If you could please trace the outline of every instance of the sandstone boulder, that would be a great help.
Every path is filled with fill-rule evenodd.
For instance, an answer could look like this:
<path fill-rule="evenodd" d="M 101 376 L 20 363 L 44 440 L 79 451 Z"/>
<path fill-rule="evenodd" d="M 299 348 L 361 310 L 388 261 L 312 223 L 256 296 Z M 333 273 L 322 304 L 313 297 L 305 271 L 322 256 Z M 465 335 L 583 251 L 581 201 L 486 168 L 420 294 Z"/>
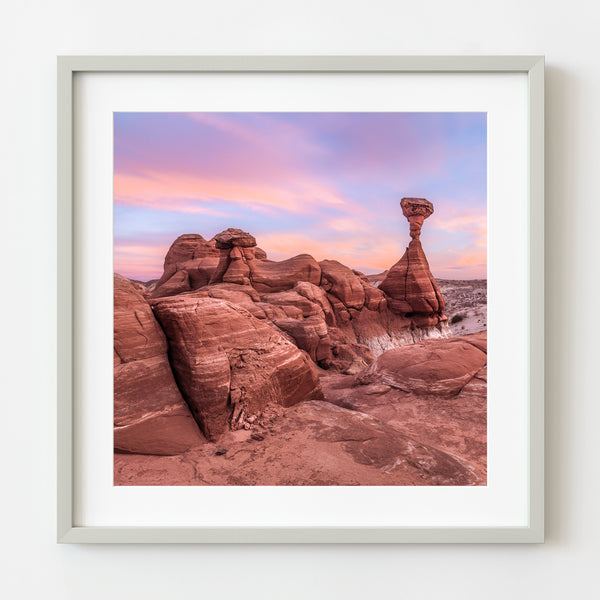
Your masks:
<path fill-rule="evenodd" d="M 149 306 L 139 291 L 126 278 L 114 274 L 114 447 L 120 451 L 147 454 L 171 455 L 184 452 L 194 445 L 203 443 L 204 439 L 177 387 L 168 360 L 166 339 Z"/>
<path fill-rule="evenodd" d="M 372 311 L 384 312 L 387 308 L 387 299 L 384 292 L 367 281 L 361 281 L 365 294 L 365 308 Z"/>
<path fill-rule="evenodd" d="M 195 259 L 218 255 L 219 254 L 215 247 L 215 242 L 207 242 L 200 234 L 183 234 L 176 239 L 169 249 L 165 257 L 163 274 L 157 283 L 156 287 L 160 287 L 173 276 L 177 269 L 177 264 L 186 262 Z"/>
<path fill-rule="evenodd" d="M 129 363 L 134 361 L 166 354 L 167 350 L 166 339 L 149 306 L 139 291 L 127 278 L 115 273 L 113 278 L 114 312 L 114 351 L 122 363 Z"/>
<path fill-rule="evenodd" d="M 239 304 L 247 305 L 260 301 L 260 295 L 250 285 L 244 285 L 225 283 L 219 283 L 201 288 L 193 294 L 198 295 L 205 293 L 207 297 L 224 300 Z"/>
<path fill-rule="evenodd" d="M 392 349 L 379 356 L 367 370 L 359 375 L 357 381 L 363 384 L 379 383 L 389 385 L 406 392 L 421 394 L 449 396 L 457 394 L 487 363 L 487 355 L 476 344 L 462 338 L 454 338 L 449 340 L 429 340 L 413 345 Z"/>
<path fill-rule="evenodd" d="M 457 457 L 479 479 L 480 485 L 485 485 L 487 476 L 487 375 L 485 365 L 462 388 L 458 394 L 443 394 L 414 393 L 388 385 L 375 377 L 371 383 L 357 385 L 357 377 L 338 374 L 322 376 L 321 381 L 326 400 L 342 407 L 371 415 L 405 435 Z M 466 336 L 463 341 L 479 346 L 485 339 L 485 333 L 480 337 Z M 434 342 L 437 347 L 446 346 L 451 340 L 441 339 Z"/>
<path fill-rule="evenodd" d="M 323 398 L 315 367 L 310 358 L 263 321 L 256 318 L 239 305 L 224 301 L 187 294 L 175 297 L 157 299 L 153 303 L 153 309 L 169 340 L 171 364 L 182 392 L 204 434 L 210 439 L 215 439 L 231 426 L 242 412 L 251 413 L 257 412 L 269 402 L 290 406 L 303 400 Z"/>
<path fill-rule="evenodd" d="M 222 249 L 238 247 L 245 248 L 256 247 L 256 239 L 250 234 L 240 229 L 232 228 L 228 228 L 228 229 L 214 236 L 213 240 L 216 242 L 216 247 Z"/>

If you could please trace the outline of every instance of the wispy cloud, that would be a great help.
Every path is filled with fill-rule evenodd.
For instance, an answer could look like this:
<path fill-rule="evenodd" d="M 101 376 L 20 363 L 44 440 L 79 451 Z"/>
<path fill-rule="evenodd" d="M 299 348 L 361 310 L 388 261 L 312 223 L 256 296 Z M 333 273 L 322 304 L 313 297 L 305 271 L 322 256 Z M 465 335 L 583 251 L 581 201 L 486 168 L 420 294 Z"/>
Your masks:
<path fill-rule="evenodd" d="M 252 232 L 272 258 L 284 258 L 298 252 L 309 252 L 317 258 L 335 258 L 349 265 L 374 270 L 389 268 L 399 257 L 408 241 L 408 227 L 397 206 L 402 196 L 425 196 L 435 204 L 435 214 L 425 223 L 423 240 L 432 270 L 446 273 L 459 270 L 485 276 L 486 230 L 486 115 L 468 113 L 119 113 L 115 114 L 115 264 L 132 274 L 160 276 L 167 238 L 173 240 L 182 233 L 197 232 L 209 237 L 232 225 Z"/>

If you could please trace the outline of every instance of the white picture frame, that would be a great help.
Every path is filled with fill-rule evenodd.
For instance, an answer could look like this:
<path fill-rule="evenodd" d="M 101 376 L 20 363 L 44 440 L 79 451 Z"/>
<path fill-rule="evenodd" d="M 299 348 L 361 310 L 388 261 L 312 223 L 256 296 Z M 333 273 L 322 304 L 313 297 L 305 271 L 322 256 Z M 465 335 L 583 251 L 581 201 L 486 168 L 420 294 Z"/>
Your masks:
<path fill-rule="evenodd" d="M 544 225 L 544 58 L 539 56 L 189 56 L 60 56 L 58 60 L 58 409 L 58 502 L 57 537 L 60 543 L 451 543 L 542 543 L 544 537 Z M 77 251 L 74 224 L 79 202 L 85 201 L 76 196 L 74 182 L 77 177 L 74 149 L 74 79 L 79 73 L 129 73 L 320 73 L 324 74 L 349 73 L 361 74 L 376 73 L 439 73 L 452 74 L 521 73 L 527 77 L 528 239 L 528 328 L 525 334 L 528 344 L 527 360 L 528 386 L 526 418 L 528 433 L 527 472 L 527 524 L 518 526 L 456 526 L 451 523 L 426 526 L 388 526 L 290 525 L 148 526 L 94 526 L 78 524 L 74 514 L 74 500 L 78 484 L 74 468 L 76 425 L 74 410 L 85 398 L 75 397 L 76 382 L 82 375 L 74 366 L 74 358 L 80 350 L 76 342 L 77 286 L 82 284 L 74 275 L 74 257 Z"/>

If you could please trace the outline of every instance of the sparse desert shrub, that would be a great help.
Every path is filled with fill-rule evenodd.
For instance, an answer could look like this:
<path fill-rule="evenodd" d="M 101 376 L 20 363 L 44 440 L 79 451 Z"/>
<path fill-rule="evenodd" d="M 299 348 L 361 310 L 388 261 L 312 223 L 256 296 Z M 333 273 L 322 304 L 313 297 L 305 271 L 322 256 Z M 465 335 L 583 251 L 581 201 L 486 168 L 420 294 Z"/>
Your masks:
<path fill-rule="evenodd" d="M 458 314 L 457 314 L 453 316 L 451 320 L 451 324 L 455 324 L 460 322 L 464 320 L 464 315 Z"/>

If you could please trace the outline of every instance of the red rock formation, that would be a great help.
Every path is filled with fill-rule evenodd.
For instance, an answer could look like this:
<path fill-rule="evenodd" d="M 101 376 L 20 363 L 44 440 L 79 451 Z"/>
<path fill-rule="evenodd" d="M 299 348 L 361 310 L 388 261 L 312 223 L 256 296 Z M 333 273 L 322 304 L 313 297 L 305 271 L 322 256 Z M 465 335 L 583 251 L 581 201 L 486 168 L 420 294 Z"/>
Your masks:
<path fill-rule="evenodd" d="M 307 281 L 301 281 L 296 284 L 293 289 L 296 292 L 320 308 L 323 312 L 326 323 L 329 326 L 335 326 L 335 316 L 332 305 L 327 298 L 326 292 L 320 287 Z"/>
<path fill-rule="evenodd" d="M 211 254 L 206 256 L 179 263 L 176 264 L 177 271 L 161 288 L 162 295 L 173 295 L 166 293 L 166 286 L 175 280 L 176 276 L 182 273 L 187 273 L 189 282 L 190 289 L 196 289 L 208 285 L 217 269 L 219 262 L 219 256 Z"/>
<path fill-rule="evenodd" d="M 363 384 L 376 382 L 385 384 L 407 392 L 418 394 L 428 394 L 448 396 L 457 394 L 487 363 L 487 354 L 482 348 L 486 333 L 440 341 L 429 340 L 413 345 L 392 349 L 379 356 L 367 370 L 359 375 L 357 381 Z"/>
<path fill-rule="evenodd" d="M 322 399 L 322 395 L 315 367 L 306 354 L 297 349 L 271 326 L 253 316 L 240 305 L 205 297 L 202 291 L 153 301 L 153 309 L 169 340 L 171 364 L 182 392 L 202 430 L 209 439 L 214 439 L 243 418 L 243 414 L 253 414 L 259 411 L 269 402 L 290 406 L 302 400 Z"/>
<path fill-rule="evenodd" d="M 330 359 L 332 354 L 331 347 L 331 341 L 328 333 L 328 329 L 324 319 L 317 316 L 308 316 L 310 317 L 297 319 L 293 318 L 274 319 L 273 322 L 277 327 L 292 337 L 296 345 L 301 349 L 307 352 L 311 359 L 317 363 Z"/>
<path fill-rule="evenodd" d="M 378 288 L 389 296 L 388 307 L 398 314 L 418 313 L 424 315 L 441 315 L 444 309 L 444 301 L 438 286 L 431 272 L 420 242 L 416 240 L 412 240 L 403 256 L 390 270 L 388 274 Z"/>
<path fill-rule="evenodd" d="M 321 286 L 330 294 L 339 299 L 346 308 L 353 308 L 359 310 L 364 306 L 365 300 L 365 291 L 364 286 L 360 278 L 349 268 L 335 260 L 324 260 L 319 263 L 322 273 Z"/>
<path fill-rule="evenodd" d="M 252 235 L 240 229 L 230 228 L 214 236 L 214 239 L 216 243 L 216 247 L 220 249 L 230 249 L 235 247 L 248 248 L 256 246 L 256 240 Z"/>
<path fill-rule="evenodd" d="M 196 290 L 200 296 L 224 299 L 242 306 L 257 318 L 263 320 L 309 354 L 322 367 L 354 372 L 367 361 L 389 349 L 426 338 L 448 335 L 443 312 L 443 300 L 430 271 L 419 241 L 414 239 L 402 260 L 390 271 L 379 289 L 371 284 L 367 277 L 334 260 L 325 260 L 319 263 L 306 253 L 280 262 L 266 260 L 266 254 L 256 246 L 256 239 L 246 231 L 230 228 L 216 235 L 208 243 L 200 236 L 186 235 L 176 239 L 165 260 L 165 273 L 152 293 L 155 298 L 177 295 Z M 426 200 L 412 199 L 403 203 L 403 210 L 411 222 L 412 232 L 417 236 L 430 205 Z M 334 345 L 328 330 L 337 327 Z"/>
<path fill-rule="evenodd" d="M 352 341 L 352 337 L 338 328 L 331 328 L 329 334 L 331 341 L 331 357 L 325 361 L 325 366 L 339 372 L 349 375 L 353 375 L 362 371 L 372 363 L 375 358 L 373 351 L 367 345 Z"/>
<path fill-rule="evenodd" d="M 318 286 L 321 281 L 321 268 L 314 258 L 307 254 L 302 254 L 286 260 L 278 262 L 266 260 L 255 260 L 250 267 L 250 277 L 253 288 L 261 292 L 277 292 L 291 289 L 299 282 L 308 282 Z"/>
<path fill-rule="evenodd" d="M 190 271 L 186 270 L 178 270 L 166 281 L 159 285 L 158 282 L 151 295 L 154 296 L 171 296 L 190 291 L 192 290 L 190 279 Z M 193 261 L 188 261 L 183 264 L 188 264 Z"/>
<path fill-rule="evenodd" d="M 204 441 L 187 405 L 183 399 L 176 384 L 168 361 L 166 339 L 147 302 L 129 280 L 115 273 L 114 280 L 114 445 L 116 450 L 146 454 L 179 454 Z"/>
<path fill-rule="evenodd" d="M 323 310 L 317 302 L 311 300 L 300 294 L 295 290 L 288 290 L 281 292 L 262 294 L 260 297 L 262 302 L 266 302 L 280 307 L 285 311 L 289 308 L 293 309 L 292 315 L 303 317 L 317 316 L 324 320 L 325 316 Z"/>
<path fill-rule="evenodd" d="M 202 236 L 195 234 L 186 234 L 177 238 L 169 250 L 165 259 L 164 272 L 151 295 L 155 298 L 169 296 L 224 282 L 241 285 L 251 285 L 259 292 L 277 292 L 291 289 L 299 282 L 308 282 L 318 286 L 321 281 L 321 269 L 317 262 L 309 255 L 299 255 L 284 261 L 276 262 L 267 260 L 265 251 L 256 247 L 256 240 L 252 235 L 239 229 L 230 228 L 214 236 L 208 243 Z"/>
<path fill-rule="evenodd" d="M 208 257 L 218 257 L 219 252 L 214 241 L 208 242 L 200 235 L 196 234 L 185 234 L 178 237 L 169 249 L 165 257 L 163 274 L 156 285 L 155 292 L 161 288 L 178 271 L 192 271 L 198 267 L 200 263 L 206 264 L 199 259 L 204 259 Z M 194 264 L 188 261 L 196 261 Z"/>
<path fill-rule="evenodd" d="M 447 319 L 444 313 L 444 301 L 439 288 L 431 272 L 419 238 L 423 221 L 433 213 L 433 205 L 425 199 L 415 198 L 402 198 L 401 205 L 404 216 L 408 219 L 410 226 L 410 234 L 412 239 L 404 255 L 387 273 L 379 287 L 388 297 L 387 304 L 391 311 L 397 314 L 410 316 L 413 327 L 426 328 L 437 327 L 446 336 L 450 335 L 447 325 Z"/>

